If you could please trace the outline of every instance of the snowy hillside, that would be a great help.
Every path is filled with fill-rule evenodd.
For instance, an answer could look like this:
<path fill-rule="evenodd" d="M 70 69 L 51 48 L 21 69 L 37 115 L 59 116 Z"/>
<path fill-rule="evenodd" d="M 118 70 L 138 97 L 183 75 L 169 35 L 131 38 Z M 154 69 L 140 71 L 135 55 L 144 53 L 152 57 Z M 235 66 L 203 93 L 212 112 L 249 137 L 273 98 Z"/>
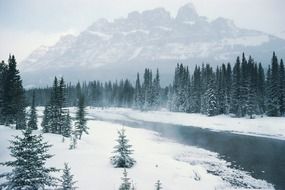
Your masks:
<path fill-rule="evenodd" d="M 210 190 L 219 189 L 273 189 L 272 185 L 264 181 L 252 178 L 249 174 L 243 171 L 229 168 L 231 164 L 219 158 L 217 153 L 194 147 L 181 145 L 163 138 L 156 133 L 142 129 L 135 129 L 124 126 L 129 139 L 135 151 L 133 156 L 137 162 L 133 168 L 128 170 L 128 174 L 138 190 L 141 189 L 154 189 L 155 182 L 159 179 L 162 183 L 164 190 L 172 190 L 177 189 L 181 190 L 196 189 Z M 117 129 L 121 129 L 123 126 L 106 122 L 88 120 L 89 131 L 90 135 L 84 135 L 82 140 L 78 144 L 78 148 L 73 150 L 68 149 L 70 143 L 68 139 L 62 142 L 62 136 L 53 134 L 44 134 L 44 138 L 53 146 L 50 152 L 55 155 L 47 164 L 59 168 L 63 168 L 63 163 L 68 162 L 77 181 L 77 185 L 83 190 L 92 190 L 96 189 L 101 190 L 107 190 L 118 189 L 121 182 L 122 170 L 113 168 L 109 159 L 112 154 L 113 147 L 117 143 L 113 140 L 117 138 Z M 13 135 L 17 135 L 21 132 L 0 125 L 0 148 L 1 152 L 0 157 L 0 161 L 2 162 L 10 159 L 8 148 L 9 142 Z M 209 173 L 206 170 L 217 170 L 222 171 L 219 177 Z M 1 166 L 0 173 L 9 170 Z M 229 181 L 234 181 L 236 185 L 231 185 Z"/>
<path fill-rule="evenodd" d="M 270 62 L 267 59 L 274 49 L 280 55 L 285 54 L 285 41 L 271 35 L 261 32 L 239 28 L 230 20 L 221 18 L 211 21 L 204 17 L 199 15 L 192 4 L 187 4 L 179 9 L 176 16 L 172 17 L 169 12 L 162 8 L 138 12 L 129 13 L 126 18 L 117 19 L 112 22 L 105 19 L 101 19 L 97 21 L 77 36 L 68 35 L 61 38 L 54 46 L 37 49 L 19 65 L 23 74 L 25 85 L 31 85 L 35 83 L 40 84 L 47 84 L 52 79 L 54 75 L 63 75 L 69 81 L 101 79 L 106 80 L 106 78 L 113 80 L 124 77 L 134 78 L 136 72 L 141 71 L 146 67 L 155 68 L 159 67 L 162 74 L 168 81 L 172 78 L 172 72 L 177 62 L 181 62 L 192 65 L 208 62 L 214 64 L 232 61 L 243 52 L 245 52 L 259 58 L 257 61 Z"/>

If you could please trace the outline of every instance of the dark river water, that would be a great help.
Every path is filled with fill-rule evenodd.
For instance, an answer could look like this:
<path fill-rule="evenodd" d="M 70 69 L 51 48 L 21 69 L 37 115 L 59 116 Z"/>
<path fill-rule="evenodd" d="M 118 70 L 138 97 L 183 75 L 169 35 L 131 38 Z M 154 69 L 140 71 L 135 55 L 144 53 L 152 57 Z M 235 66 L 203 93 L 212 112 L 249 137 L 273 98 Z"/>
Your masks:
<path fill-rule="evenodd" d="M 274 185 L 275 189 L 285 190 L 285 141 L 274 139 L 236 134 L 225 132 L 217 132 L 205 129 L 194 127 L 151 122 L 139 121 L 118 121 L 111 120 L 114 122 L 126 125 L 126 126 L 149 129 L 160 133 L 162 137 L 164 137 L 175 140 L 177 142 L 184 144 L 195 146 L 219 153 L 222 158 L 228 162 L 235 163 L 235 167 L 249 172 L 254 178 L 266 180 L 268 182 Z"/>

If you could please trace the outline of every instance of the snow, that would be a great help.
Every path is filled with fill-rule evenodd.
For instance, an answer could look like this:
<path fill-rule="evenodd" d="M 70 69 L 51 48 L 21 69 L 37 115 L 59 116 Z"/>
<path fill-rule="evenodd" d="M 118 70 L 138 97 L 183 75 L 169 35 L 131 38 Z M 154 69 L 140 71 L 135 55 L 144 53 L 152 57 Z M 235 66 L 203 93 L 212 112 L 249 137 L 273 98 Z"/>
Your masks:
<path fill-rule="evenodd" d="M 100 32 L 94 31 L 89 31 L 91 30 L 87 31 L 91 34 L 95 35 L 101 38 L 105 41 L 111 40 L 110 39 L 114 36 Z"/>
<path fill-rule="evenodd" d="M 246 36 L 235 38 L 227 38 L 222 40 L 221 42 L 222 44 L 234 46 L 235 45 L 242 45 L 246 47 L 247 46 L 258 46 L 270 41 L 269 36 L 267 35 L 258 35 L 254 36 Z"/>
<path fill-rule="evenodd" d="M 135 58 L 140 54 L 143 49 L 143 47 L 139 47 L 135 49 L 133 55 L 131 55 L 131 57 L 127 60 L 131 60 Z"/>
<path fill-rule="evenodd" d="M 120 108 L 110 108 L 108 109 L 90 109 L 90 115 L 95 115 L 98 117 L 107 118 L 105 119 L 115 118 L 119 120 L 140 120 L 152 122 L 157 122 L 164 123 L 187 126 L 205 128 L 216 131 L 223 131 L 245 135 L 255 136 L 259 136 L 278 139 L 285 140 L 285 117 L 258 117 L 254 119 L 242 118 L 235 118 L 225 115 L 221 115 L 210 117 L 200 114 L 192 114 L 175 112 L 163 111 L 153 111 L 143 112 L 136 110 Z"/>
<path fill-rule="evenodd" d="M 272 185 L 262 180 L 258 180 L 253 178 L 246 172 L 230 168 L 230 163 L 218 158 L 219 154 L 199 148 L 178 144 L 162 137 L 157 133 L 143 129 L 131 128 L 124 126 L 128 138 L 133 146 L 134 152 L 133 157 L 137 161 L 134 167 L 128 170 L 128 175 L 134 183 L 137 189 L 153 189 L 155 184 L 158 179 L 162 182 L 163 189 L 167 190 L 180 189 L 178 190 L 199 189 L 244 189 L 229 185 L 230 179 L 240 179 L 253 189 L 273 189 Z M 74 150 L 69 150 L 69 140 L 67 139 L 63 143 L 61 135 L 48 134 L 44 134 L 44 139 L 53 145 L 49 153 L 56 155 L 46 164 L 60 168 L 64 168 L 64 162 L 68 162 L 72 173 L 78 182 L 76 185 L 85 190 L 102 189 L 111 190 L 116 189 L 120 186 L 123 169 L 113 168 L 109 159 L 112 155 L 113 148 L 116 144 L 117 130 L 122 128 L 122 125 L 93 120 L 88 120 L 89 135 L 83 135 L 82 140 L 78 142 L 78 147 Z M 0 161 L 2 162 L 10 159 L 8 148 L 11 137 L 21 133 L 5 126 L 0 126 Z M 207 172 L 207 170 L 212 171 L 219 170 L 221 176 L 217 176 Z M 0 167 L 0 173 L 8 171 L 8 168 Z M 71 112 L 75 111 L 72 107 Z M 120 110 L 123 111 L 132 111 L 130 110 Z M 59 172 L 57 176 L 62 175 Z"/>

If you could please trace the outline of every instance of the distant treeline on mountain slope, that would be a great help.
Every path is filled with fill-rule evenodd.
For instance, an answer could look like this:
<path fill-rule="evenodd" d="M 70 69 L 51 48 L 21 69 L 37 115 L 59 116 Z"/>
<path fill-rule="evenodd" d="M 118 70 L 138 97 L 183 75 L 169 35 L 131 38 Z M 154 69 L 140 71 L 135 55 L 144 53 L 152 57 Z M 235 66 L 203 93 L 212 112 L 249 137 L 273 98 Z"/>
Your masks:
<path fill-rule="evenodd" d="M 182 64 L 178 64 L 175 70 L 173 83 L 165 87 L 160 87 L 160 80 L 159 69 L 154 73 L 149 69 L 146 68 L 142 78 L 137 72 L 137 78 L 134 84 L 128 79 L 112 82 L 93 81 L 74 84 L 69 83 L 62 86 L 65 95 L 64 100 L 65 106 L 75 106 L 81 93 L 85 96 L 86 104 L 90 106 L 101 107 L 125 107 L 146 110 L 157 110 L 161 108 L 166 108 L 173 111 L 192 113 L 201 113 L 210 116 L 221 114 L 231 114 L 237 117 L 243 117 L 247 116 L 252 118 L 256 115 L 281 116 L 285 116 L 285 77 L 284 64 L 282 59 L 278 60 L 277 56 L 273 53 L 271 64 L 265 70 L 260 62 L 258 65 L 251 56 L 247 59 L 243 53 L 241 57 L 237 57 L 235 64 L 233 65 L 229 63 L 213 68 L 208 64 L 195 67 L 194 71 L 191 75 L 188 67 Z M 30 103 L 33 90 L 36 95 L 36 105 L 43 106 L 49 104 L 50 96 L 52 90 L 59 87 L 56 81 L 52 87 L 30 89 L 26 91 L 26 98 Z"/>

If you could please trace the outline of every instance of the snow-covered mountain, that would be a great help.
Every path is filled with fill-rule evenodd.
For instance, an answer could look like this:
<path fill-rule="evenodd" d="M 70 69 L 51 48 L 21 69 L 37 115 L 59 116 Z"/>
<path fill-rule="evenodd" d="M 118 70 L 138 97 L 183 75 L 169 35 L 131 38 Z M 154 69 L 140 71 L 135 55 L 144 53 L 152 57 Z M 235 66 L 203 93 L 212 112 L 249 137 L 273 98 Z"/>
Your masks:
<path fill-rule="evenodd" d="M 154 68 L 159 68 L 164 81 L 171 81 L 174 68 L 177 62 L 181 62 L 192 66 L 204 62 L 214 64 L 232 61 L 243 52 L 250 54 L 257 58 L 264 63 L 269 63 L 272 51 L 276 51 L 279 56 L 285 55 L 285 40 L 262 32 L 238 28 L 232 21 L 224 18 L 220 18 L 210 21 L 205 17 L 199 15 L 192 4 L 187 4 L 178 10 L 176 17 L 171 17 L 170 13 L 162 8 L 158 8 L 141 12 L 130 12 L 126 18 L 117 19 L 112 22 L 105 19 L 101 19 L 97 21 L 77 36 L 68 35 L 61 38 L 54 46 L 48 47 L 41 47 L 30 54 L 30 56 L 21 63 L 20 67 L 24 77 L 24 81 L 26 85 L 30 85 L 49 84 L 52 78 L 56 75 L 62 75 L 69 81 L 102 79 L 105 80 L 112 80 L 122 78 L 134 78 L 137 71 L 141 72 L 146 67 Z"/>

